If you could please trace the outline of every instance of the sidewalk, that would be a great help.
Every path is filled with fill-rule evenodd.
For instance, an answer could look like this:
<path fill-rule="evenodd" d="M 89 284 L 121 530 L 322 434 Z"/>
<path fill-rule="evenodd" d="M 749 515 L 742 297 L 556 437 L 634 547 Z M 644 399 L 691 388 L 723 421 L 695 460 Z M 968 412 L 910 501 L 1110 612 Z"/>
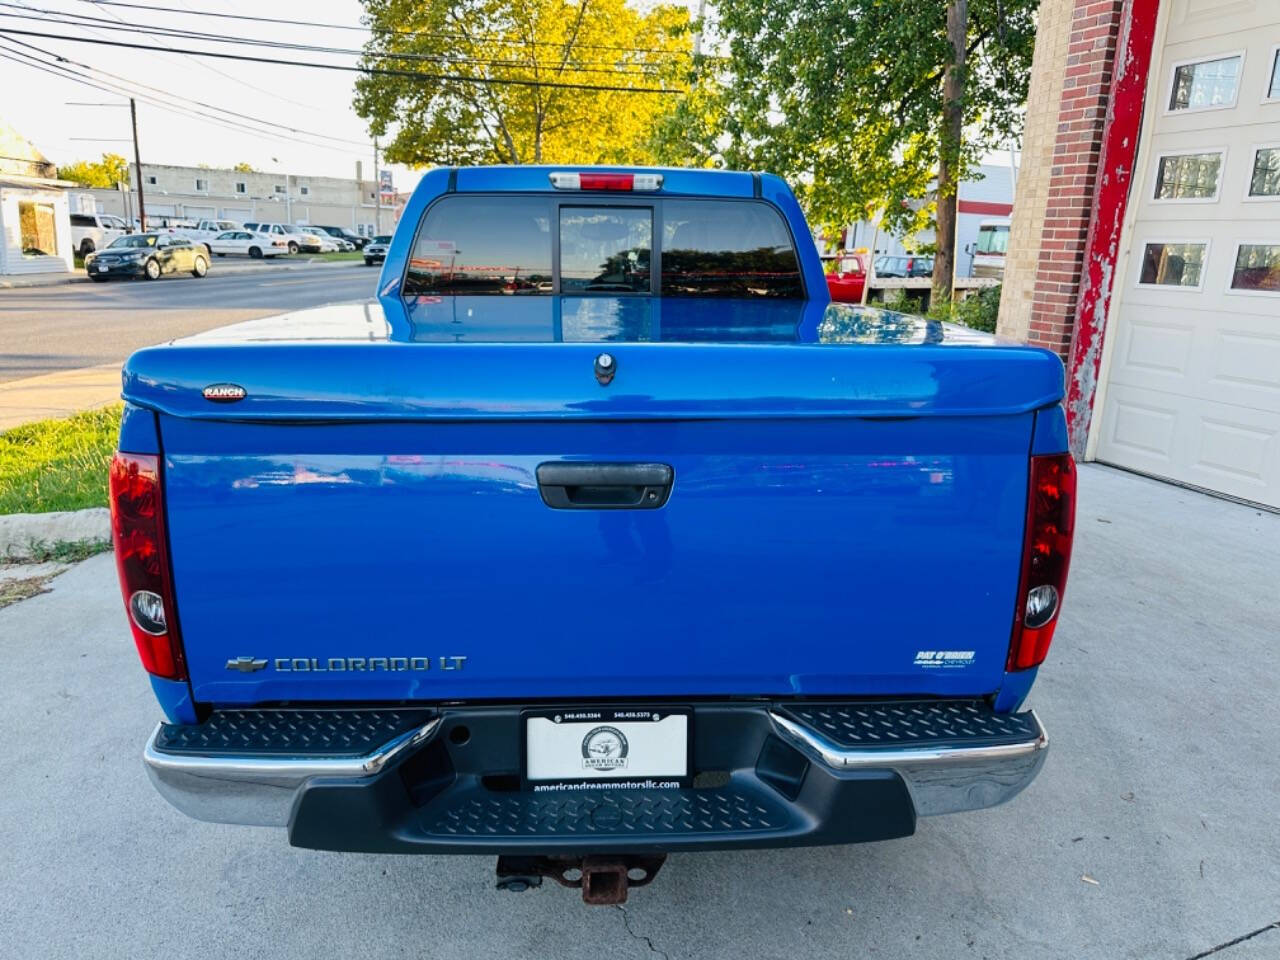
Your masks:
<path fill-rule="evenodd" d="M 83 410 L 105 406 L 119 400 L 121 389 L 120 363 L 64 371 L 0 383 L 0 432 L 39 419 L 64 417 Z"/>
<path fill-rule="evenodd" d="M 364 266 L 363 260 L 337 261 L 325 261 L 309 258 L 280 263 L 255 262 L 251 263 L 225 263 L 220 259 L 213 262 L 210 267 L 209 277 L 240 274 L 301 270 L 341 268 L 357 266 Z M 27 276 L 0 276 L 0 289 L 15 289 L 89 282 L 89 278 L 83 270 L 66 273 L 38 274 Z"/>

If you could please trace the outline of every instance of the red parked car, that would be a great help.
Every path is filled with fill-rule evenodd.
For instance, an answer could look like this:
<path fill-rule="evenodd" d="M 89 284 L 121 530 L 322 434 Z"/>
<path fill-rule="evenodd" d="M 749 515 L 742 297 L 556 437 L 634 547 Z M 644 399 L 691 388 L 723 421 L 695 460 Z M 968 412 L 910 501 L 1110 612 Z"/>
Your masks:
<path fill-rule="evenodd" d="M 826 281 L 832 302 L 861 302 L 866 281 L 869 254 L 865 252 L 855 252 L 842 255 L 834 260 L 831 270 L 826 275 Z"/>

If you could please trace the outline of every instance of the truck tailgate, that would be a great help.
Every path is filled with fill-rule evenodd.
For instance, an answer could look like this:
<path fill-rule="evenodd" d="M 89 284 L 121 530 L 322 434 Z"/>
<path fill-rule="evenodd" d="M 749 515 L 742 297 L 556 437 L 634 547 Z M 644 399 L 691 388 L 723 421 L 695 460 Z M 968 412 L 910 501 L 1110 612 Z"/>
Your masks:
<path fill-rule="evenodd" d="M 933 349 L 923 354 L 846 350 L 833 390 L 829 355 L 796 347 L 749 347 L 746 368 L 771 354 L 771 390 L 724 398 L 691 410 L 680 401 L 691 389 L 688 348 L 641 346 L 615 350 L 620 372 L 649 362 L 653 377 L 608 394 L 590 379 L 589 404 L 544 409 L 499 395 L 492 408 L 461 419 L 432 412 L 433 396 L 471 396 L 458 383 L 480 375 L 484 361 L 467 346 L 447 376 L 420 367 L 413 389 L 402 374 L 379 368 L 399 409 L 342 409 L 340 393 L 311 394 L 326 416 L 306 415 L 296 371 L 288 389 L 255 379 L 256 358 L 216 357 L 217 377 L 199 354 L 153 380 L 145 357 L 131 368 L 133 396 L 145 395 L 148 381 L 179 384 L 158 398 L 168 525 L 179 618 L 195 700 L 205 702 L 448 700 L 783 694 L 984 694 L 998 689 L 1005 665 L 1018 580 L 1034 409 L 1058 388 L 1033 365 L 981 364 L 978 351 Z M 539 490 L 538 466 L 560 462 L 668 465 L 675 474 L 668 501 L 658 509 L 553 509 Z M 260 402 L 208 413 L 183 398 L 184 377 L 193 385 L 233 378 Z M 566 392 L 559 365 L 587 373 L 598 349 L 564 345 L 540 368 L 550 397 Z"/>

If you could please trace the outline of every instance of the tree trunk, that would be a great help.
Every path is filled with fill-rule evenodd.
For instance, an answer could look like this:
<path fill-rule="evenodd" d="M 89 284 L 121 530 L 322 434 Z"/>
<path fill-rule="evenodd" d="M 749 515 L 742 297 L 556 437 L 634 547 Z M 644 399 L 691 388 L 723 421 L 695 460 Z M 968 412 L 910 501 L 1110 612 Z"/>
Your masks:
<path fill-rule="evenodd" d="M 937 247 L 932 282 L 932 303 L 936 305 L 950 304 L 952 297 L 955 266 L 959 160 L 963 131 L 963 108 L 967 29 L 967 0 L 947 0 L 947 32 L 952 51 L 952 59 L 943 76 L 943 110 L 937 183 L 936 243 Z"/>

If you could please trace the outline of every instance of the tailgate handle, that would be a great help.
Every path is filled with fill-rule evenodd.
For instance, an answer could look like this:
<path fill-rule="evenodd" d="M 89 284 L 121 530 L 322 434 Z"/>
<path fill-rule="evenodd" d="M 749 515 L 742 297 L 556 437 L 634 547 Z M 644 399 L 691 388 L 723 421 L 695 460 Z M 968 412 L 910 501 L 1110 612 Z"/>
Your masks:
<path fill-rule="evenodd" d="M 655 509 L 664 505 L 670 495 L 674 474 L 672 466 L 655 463 L 607 463 L 549 462 L 538 465 L 536 472 L 540 494 L 545 504 L 554 509 Z"/>

